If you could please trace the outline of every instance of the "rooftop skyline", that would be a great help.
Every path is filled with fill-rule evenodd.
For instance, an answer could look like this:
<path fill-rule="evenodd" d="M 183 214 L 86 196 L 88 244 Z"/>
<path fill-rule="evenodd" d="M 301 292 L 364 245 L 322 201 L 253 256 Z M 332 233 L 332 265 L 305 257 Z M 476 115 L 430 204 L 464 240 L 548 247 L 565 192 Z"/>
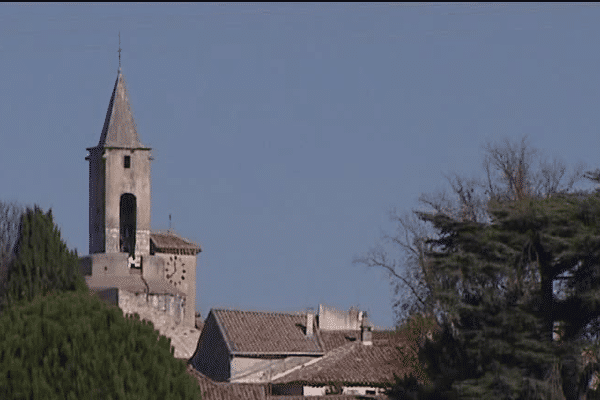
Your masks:
<path fill-rule="evenodd" d="M 4 4 L 0 5 L 0 139 L 0 200 L 50 208 L 68 246 L 82 255 L 88 254 L 88 166 L 86 149 L 98 143 L 120 63 L 124 73 L 140 142 L 152 149 L 152 229 L 172 229 L 203 247 L 198 257 L 196 308 L 205 318 L 211 308 L 291 312 L 326 304 L 346 311 L 353 305 L 367 312 L 371 321 L 382 328 L 394 326 L 393 293 L 387 273 L 351 263 L 375 245 L 382 233 L 395 231 L 387 216 L 392 206 L 403 212 L 417 207 L 419 194 L 447 187 L 444 174 L 456 173 L 481 177 L 482 146 L 487 142 L 528 135 L 532 145 L 549 158 L 559 156 L 569 167 L 583 161 L 591 169 L 599 167 L 600 85 L 598 5 L 592 4 L 265 4 Z"/>

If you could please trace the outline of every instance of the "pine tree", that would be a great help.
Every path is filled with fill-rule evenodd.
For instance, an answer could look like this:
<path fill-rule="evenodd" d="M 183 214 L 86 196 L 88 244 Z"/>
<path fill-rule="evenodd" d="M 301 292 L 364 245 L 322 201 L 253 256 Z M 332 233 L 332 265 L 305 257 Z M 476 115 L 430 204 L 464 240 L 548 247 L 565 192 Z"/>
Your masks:
<path fill-rule="evenodd" d="M 489 224 L 455 220 L 443 214 L 420 213 L 421 218 L 432 223 L 441 233 L 440 239 L 430 240 L 435 250 L 430 252 L 432 273 L 431 284 L 445 319 L 443 332 L 436 342 L 427 342 L 420 354 L 432 379 L 450 398 L 457 394 L 460 398 L 537 399 L 575 399 L 586 393 L 591 370 L 598 369 L 597 363 L 588 364 L 587 372 L 583 371 L 581 355 L 584 337 L 590 333 L 590 325 L 600 318 L 600 196 L 557 195 L 546 199 L 521 198 L 511 201 L 491 201 L 488 208 L 493 222 Z M 555 321 L 562 325 L 561 340 L 553 341 Z"/>

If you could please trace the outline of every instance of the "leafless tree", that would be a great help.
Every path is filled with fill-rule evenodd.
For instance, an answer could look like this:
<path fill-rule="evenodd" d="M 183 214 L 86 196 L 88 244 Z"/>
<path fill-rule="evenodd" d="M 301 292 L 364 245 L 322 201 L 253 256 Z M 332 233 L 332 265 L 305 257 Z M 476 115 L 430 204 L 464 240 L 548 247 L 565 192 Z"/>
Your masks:
<path fill-rule="evenodd" d="M 372 267 L 383 268 L 389 275 L 390 279 L 394 286 L 395 299 L 393 305 L 397 321 L 401 321 L 416 313 L 426 313 L 432 311 L 432 304 L 430 304 L 429 288 L 425 255 L 428 247 L 426 240 L 434 234 L 433 230 L 422 221 L 418 219 L 414 213 L 399 214 L 395 208 L 390 213 L 390 219 L 398 225 L 394 235 L 384 234 L 380 243 L 368 251 L 364 256 L 355 258 L 353 262 Z"/>
<path fill-rule="evenodd" d="M 447 191 L 439 191 L 435 193 L 427 194 L 429 193 L 422 194 L 419 198 L 419 204 L 429 211 L 440 213 L 461 221 L 484 222 L 488 222 L 487 209 L 487 205 L 488 199 L 484 190 L 484 186 L 477 178 L 466 178 L 462 177 L 456 173 L 449 175 L 444 175 L 450 186 L 451 191 L 449 195 Z"/>
<path fill-rule="evenodd" d="M 483 167 L 486 174 L 486 190 L 490 197 L 500 200 L 518 200 L 528 197 L 542 198 L 573 190 L 575 184 L 581 181 L 585 176 L 585 164 L 581 163 L 577 164 L 571 174 L 565 179 L 566 167 L 563 161 L 556 157 L 550 162 L 541 157 L 539 150 L 531 148 L 526 135 L 517 143 L 512 143 L 506 138 L 500 143 L 493 143 L 489 142 L 483 147 L 486 152 L 483 163 Z"/>
<path fill-rule="evenodd" d="M 0 201 L 0 297 L 4 292 L 4 287 L 7 278 L 9 265 L 14 256 L 14 247 L 18 238 L 20 219 L 23 212 L 24 208 L 15 203 L 9 203 Z"/>

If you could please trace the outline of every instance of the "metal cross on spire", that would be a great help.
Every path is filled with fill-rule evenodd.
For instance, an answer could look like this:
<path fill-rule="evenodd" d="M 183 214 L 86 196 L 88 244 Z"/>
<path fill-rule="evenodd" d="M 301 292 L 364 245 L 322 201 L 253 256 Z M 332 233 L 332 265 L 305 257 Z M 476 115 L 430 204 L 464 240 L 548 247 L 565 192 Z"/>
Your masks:
<path fill-rule="evenodd" d="M 119 47 L 118 51 L 119 55 L 119 70 L 121 67 L 121 52 L 122 50 L 120 46 L 120 31 L 119 33 Z"/>

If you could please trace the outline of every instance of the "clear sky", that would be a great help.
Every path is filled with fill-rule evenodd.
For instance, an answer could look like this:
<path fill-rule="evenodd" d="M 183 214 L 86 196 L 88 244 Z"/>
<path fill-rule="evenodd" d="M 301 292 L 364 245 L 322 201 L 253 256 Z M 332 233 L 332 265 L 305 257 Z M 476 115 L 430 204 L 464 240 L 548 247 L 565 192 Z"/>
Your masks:
<path fill-rule="evenodd" d="M 152 183 L 152 228 L 167 229 L 171 213 L 173 229 L 200 244 L 203 249 L 198 258 L 196 307 L 205 318 L 211 307 L 290 311 L 326 304 L 344 309 L 354 305 L 368 312 L 376 326 L 393 326 L 392 290 L 385 272 L 352 264 L 352 259 L 365 253 L 390 226 L 387 215 L 392 206 L 404 211 L 416 207 L 419 194 L 445 187 L 444 173 L 479 174 L 485 141 L 528 134 L 532 145 L 551 157 L 557 155 L 570 165 L 584 161 L 591 169 L 599 166 L 600 135 L 600 10 L 598 5 L 546 4 L 471 4 L 344 4 L 150 4 L 0 5 L 0 199 L 51 208 L 67 244 L 82 255 L 88 253 L 88 168 L 86 148 L 97 145 L 118 70 L 118 31 L 121 35 L 122 64 L 141 142 L 153 148 Z"/>

